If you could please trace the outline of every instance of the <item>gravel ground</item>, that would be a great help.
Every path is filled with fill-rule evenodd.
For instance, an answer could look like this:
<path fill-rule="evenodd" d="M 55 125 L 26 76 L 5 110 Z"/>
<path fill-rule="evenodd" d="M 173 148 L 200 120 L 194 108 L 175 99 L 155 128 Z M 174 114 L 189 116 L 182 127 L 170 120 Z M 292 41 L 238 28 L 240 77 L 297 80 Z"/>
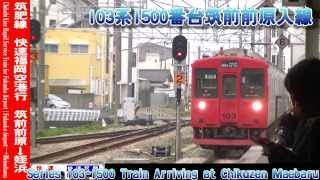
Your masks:
<path fill-rule="evenodd" d="M 160 118 L 175 117 L 176 115 L 176 110 L 175 108 L 163 107 L 151 107 L 152 116 L 153 118 L 162 119 Z M 145 108 L 140 108 L 137 113 L 137 116 L 143 117 L 147 117 L 148 113 L 148 108 L 143 107 Z"/>
<path fill-rule="evenodd" d="M 175 142 L 175 131 L 172 132 L 161 135 L 157 137 L 150 138 L 143 141 L 131 144 L 127 146 L 124 146 L 118 149 L 105 152 L 106 153 L 99 153 L 85 159 L 80 159 L 74 163 L 117 163 L 121 162 L 125 163 L 144 162 L 173 162 L 175 149 L 174 150 Z M 167 158 L 157 158 L 150 155 L 152 146 L 167 146 L 171 145 L 172 149 L 171 150 L 171 157 Z M 181 129 L 182 139 L 182 148 L 184 148 L 192 143 L 192 127 L 186 127 Z"/>

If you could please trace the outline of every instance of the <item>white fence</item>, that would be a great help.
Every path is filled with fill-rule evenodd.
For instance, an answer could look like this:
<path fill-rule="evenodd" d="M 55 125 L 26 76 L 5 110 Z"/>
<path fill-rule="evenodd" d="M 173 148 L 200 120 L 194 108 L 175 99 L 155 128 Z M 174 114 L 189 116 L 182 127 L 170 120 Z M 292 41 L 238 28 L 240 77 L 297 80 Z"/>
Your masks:
<path fill-rule="evenodd" d="M 58 109 L 50 108 L 46 108 L 43 110 L 44 112 L 45 121 L 98 121 L 99 115 L 100 115 L 100 111 L 99 110 L 95 110 L 77 109 Z"/>

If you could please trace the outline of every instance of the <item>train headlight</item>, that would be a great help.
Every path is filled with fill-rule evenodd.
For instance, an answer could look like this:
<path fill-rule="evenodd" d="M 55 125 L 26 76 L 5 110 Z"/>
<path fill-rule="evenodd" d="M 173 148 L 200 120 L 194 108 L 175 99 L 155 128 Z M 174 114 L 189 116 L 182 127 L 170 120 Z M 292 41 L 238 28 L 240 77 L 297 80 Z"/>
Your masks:
<path fill-rule="evenodd" d="M 198 108 L 201 110 L 205 110 L 206 108 L 206 102 L 202 101 L 201 100 L 198 104 Z"/>
<path fill-rule="evenodd" d="M 257 112 L 261 110 L 263 106 L 261 102 L 260 101 L 256 101 L 252 103 L 252 109 Z"/>

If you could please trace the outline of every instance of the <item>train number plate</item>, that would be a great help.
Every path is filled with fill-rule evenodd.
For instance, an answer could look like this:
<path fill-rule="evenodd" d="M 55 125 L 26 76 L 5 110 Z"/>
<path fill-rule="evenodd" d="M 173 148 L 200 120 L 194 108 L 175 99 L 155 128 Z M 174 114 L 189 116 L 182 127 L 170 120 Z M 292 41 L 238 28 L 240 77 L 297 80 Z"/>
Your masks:
<path fill-rule="evenodd" d="M 236 113 L 223 113 L 222 116 L 223 120 L 227 120 L 231 121 L 236 120 Z"/>

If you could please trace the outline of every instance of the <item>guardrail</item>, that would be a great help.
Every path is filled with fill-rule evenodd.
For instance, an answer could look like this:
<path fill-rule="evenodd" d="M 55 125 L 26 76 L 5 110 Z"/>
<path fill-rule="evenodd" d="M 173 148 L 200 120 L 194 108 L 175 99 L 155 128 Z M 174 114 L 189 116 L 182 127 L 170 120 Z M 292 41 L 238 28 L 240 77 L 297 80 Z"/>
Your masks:
<path fill-rule="evenodd" d="M 98 121 L 98 119 L 100 115 L 100 111 L 99 110 L 95 110 L 77 109 L 60 109 L 50 108 L 46 108 L 43 110 L 44 114 L 45 121 Z"/>

